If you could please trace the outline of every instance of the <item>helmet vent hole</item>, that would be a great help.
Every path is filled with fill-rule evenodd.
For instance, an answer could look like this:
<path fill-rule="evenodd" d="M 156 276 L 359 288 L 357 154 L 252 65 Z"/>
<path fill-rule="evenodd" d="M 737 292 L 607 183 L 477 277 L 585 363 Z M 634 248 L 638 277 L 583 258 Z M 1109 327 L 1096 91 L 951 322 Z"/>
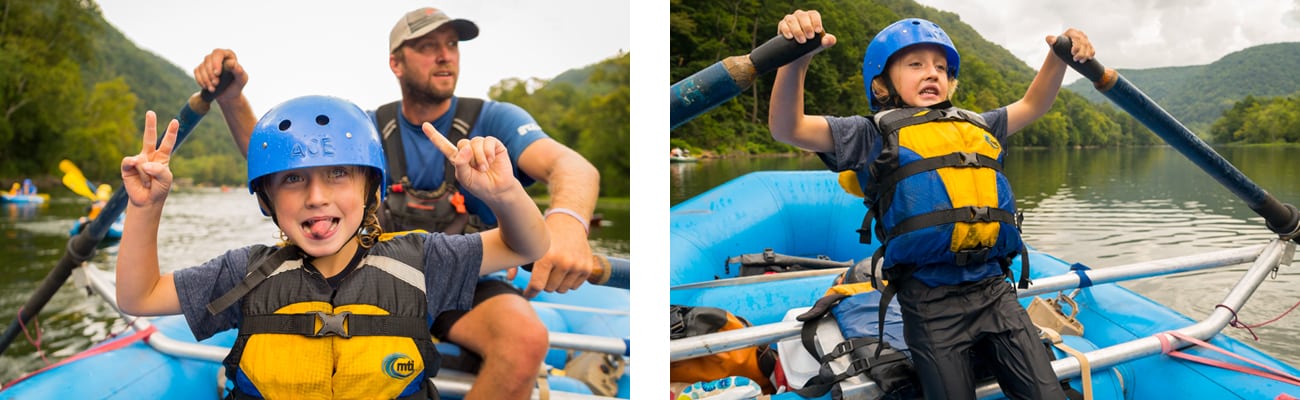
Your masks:
<path fill-rule="evenodd" d="M 286 119 L 284 120 L 283 120 L 279 123 L 278 127 L 280 131 L 286 131 L 290 128 L 292 124 L 290 120 Z"/>
<path fill-rule="evenodd" d="M 318 115 L 315 120 L 318 125 L 325 126 L 329 124 L 329 117 L 325 115 Z"/>

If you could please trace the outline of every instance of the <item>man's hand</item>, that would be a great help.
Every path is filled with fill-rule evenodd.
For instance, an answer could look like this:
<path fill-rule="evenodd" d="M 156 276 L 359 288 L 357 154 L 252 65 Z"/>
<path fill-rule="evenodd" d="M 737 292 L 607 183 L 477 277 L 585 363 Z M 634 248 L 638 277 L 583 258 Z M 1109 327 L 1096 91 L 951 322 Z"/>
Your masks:
<path fill-rule="evenodd" d="M 563 293 L 581 286 L 589 277 L 596 264 L 588 241 L 586 228 L 576 219 L 566 215 L 553 214 L 545 220 L 552 239 L 551 246 L 542 258 L 534 262 L 530 281 L 524 292 L 525 298 L 533 298 L 542 291 Z"/>
<path fill-rule="evenodd" d="M 142 150 L 138 155 L 125 157 L 121 164 L 121 173 L 124 187 L 133 206 L 144 207 L 160 204 L 164 201 L 170 189 L 173 177 L 168 165 L 171 153 L 175 144 L 179 123 L 174 118 L 168 125 L 162 143 L 155 148 L 157 142 L 156 135 L 156 114 L 152 111 L 148 111 L 145 117 Z"/>
<path fill-rule="evenodd" d="M 216 97 L 217 102 L 238 99 L 249 78 L 246 72 L 239 63 L 235 54 L 232 50 L 219 48 L 213 50 L 193 71 L 196 82 L 201 88 L 214 92 L 219 82 L 223 67 L 233 74 L 234 79 L 226 89 Z"/>

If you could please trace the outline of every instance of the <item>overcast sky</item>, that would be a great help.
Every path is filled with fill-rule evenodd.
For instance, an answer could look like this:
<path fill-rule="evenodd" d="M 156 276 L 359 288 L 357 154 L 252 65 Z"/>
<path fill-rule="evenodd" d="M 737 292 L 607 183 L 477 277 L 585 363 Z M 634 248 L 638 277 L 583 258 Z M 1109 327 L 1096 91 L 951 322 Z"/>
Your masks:
<path fill-rule="evenodd" d="M 400 90 L 388 66 L 388 34 L 398 19 L 406 12 L 426 5 L 441 8 L 454 18 L 468 19 L 480 26 L 480 37 L 461 45 L 461 74 L 457 94 L 465 96 L 486 97 L 489 87 L 505 78 L 550 78 L 566 70 L 595 63 L 630 49 L 629 1 L 581 0 L 534 1 L 522 0 L 361 1 L 243 0 L 201 1 L 181 0 L 97 0 L 106 19 L 138 46 L 161 56 L 189 72 L 214 48 L 233 48 L 251 76 L 246 92 L 257 116 L 286 99 L 309 94 L 325 94 L 346 98 L 369 110 L 400 97 Z"/>
<path fill-rule="evenodd" d="M 1230 53 L 1260 44 L 1300 41 L 1300 0 L 1111 0 L 1077 1 L 1003 0 L 996 2 L 960 0 L 916 0 L 920 3 L 939 9 L 956 13 L 986 39 L 999 44 L 1037 70 L 1049 50 L 1042 37 L 1059 34 L 1071 27 L 1084 31 L 1096 47 L 1098 60 L 1112 68 L 1143 68 L 1208 64 Z M 1072 71 L 1066 78 L 1067 83 L 1080 77 Z"/>

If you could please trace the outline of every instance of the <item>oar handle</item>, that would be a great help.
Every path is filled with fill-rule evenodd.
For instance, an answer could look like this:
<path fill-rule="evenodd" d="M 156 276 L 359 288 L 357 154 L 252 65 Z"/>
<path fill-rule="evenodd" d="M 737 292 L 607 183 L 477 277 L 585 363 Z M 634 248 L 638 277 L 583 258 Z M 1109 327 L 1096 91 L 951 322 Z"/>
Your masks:
<path fill-rule="evenodd" d="M 1072 43 L 1071 39 L 1063 35 L 1057 37 L 1055 42 L 1052 46 L 1052 50 L 1054 54 L 1072 68 L 1077 71 L 1090 81 L 1096 83 L 1101 83 L 1104 79 L 1106 68 L 1094 58 L 1081 63 L 1074 60 L 1071 51 L 1072 47 Z"/>
<path fill-rule="evenodd" d="M 205 102 L 210 103 L 214 98 L 220 94 L 233 82 L 234 78 L 233 73 L 228 69 L 223 68 L 219 78 L 219 82 L 213 91 L 210 91 L 204 88 L 200 93 L 200 98 Z"/>
<path fill-rule="evenodd" d="M 612 257 L 601 255 L 593 255 L 593 259 L 596 264 L 586 282 L 596 285 L 607 286 L 627 289 L 630 282 L 630 260 L 623 258 Z M 534 263 L 529 263 L 520 267 L 526 271 L 532 272 Z"/>
<path fill-rule="evenodd" d="M 819 48 L 823 37 L 823 33 L 817 33 L 813 38 L 801 43 L 791 39 L 786 39 L 779 35 L 775 36 L 751 51 L 749 58 L 758 74 L 762 75 L 775 70 Z"/>

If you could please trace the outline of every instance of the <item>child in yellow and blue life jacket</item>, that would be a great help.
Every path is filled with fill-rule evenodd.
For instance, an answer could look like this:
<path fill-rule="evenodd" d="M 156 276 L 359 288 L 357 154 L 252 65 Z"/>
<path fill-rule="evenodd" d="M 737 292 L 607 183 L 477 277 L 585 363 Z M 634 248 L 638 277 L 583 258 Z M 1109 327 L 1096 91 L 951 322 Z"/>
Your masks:
<path fill-rule="evenodd" d="M 500 218 L 499 228 L 475 234 L 453 236 L 418 232 L 383 238 L 374 212 L 382 198 L 385 167 L 382 145 L 370 118 L 354 104 L 333 97 L 309 96 L 288 100 L 269 111 L 255 126 L 248 156 L 248 185 L 263 210 L 277 225 L 285 242 L 275 246 L 256 245 L 231 250 L 201 265 L 160 275 L 157 254 L 157 231 L 172 179 L 168 164 L 179 124 L 172 120 L 161 143 L 155 149 L 156 121 L 153 112 L 146 113 L 143 151 L 122 161 L 122 177 L 131 202 L 117 261 L 117 298 L 122 311 L 135 315 L 184 314 L 196 338 L 201 340 L 226 329 L 239 328 L 237 339 L 224 363 L 234 387 L 232 398 L 382 398 L 423 399 L 437 396 L 427 378 L 435 374 L 439 363 L 429 333 L 430 322 L 444 311 L 469 309 L 478 275 L 522 264 L 539 258 L 550 244 L 541 214 L 514 176 L 504 146 L 494 138 L 475 138 L 452 145 L 428 123 L 422 129 L 455 166 L 458 182 L 485 201 Z"/>
<path fill-rule="evenodd" d="M 864 57 L 862 77 L 873 115 L 840 117 L 804 114 L 803 80 L 813 54 L 836 44 L 835 36 L 825 32 L 819 12 L 799 10 L 784 17 L 777 29 L 782 36 L 803 43 L 822 32 L 821 48 L 779 69 L 770 100 L 769 127 L 775 139 L 816 152 L 831 171 L 856 171 L 857 183 L 867 198 L 868 212 L 860 233 L 864 242 L 871 241 L 872 226 L 882 245 L 871 263 L 879 261 L 887 284 L 882 292 L 886 299 L 895 293 L 902 309 L 904 335 L 926 399 L 975 399 L 971 354 L 993 367 L 995 377 L 1008 397 L 1018 399 L 1065 398 L 1051 365 L 1049 355 L 1009 282 L 1011 258 L 1024 252 L 1010 187 L 1001 170 L 1002 143 L 1006 138 L 1044 115 L 1053 104 L 1065 71 L 1065 63 L 1049 54 L 1022 99 L 1009 105 L 979 114 L 954 107 L 948 100 L 956 87 L 961 58 L 951 40 L 937 24 L 917 18 L 904 19 L 882 29 L 871 41 Z M 1063 34 L 1073 40 L 1072 55 L 1077 62 L 1093 58 L 1094 52 L 1085 34 L 1071 28 Z M 1022 286 L 1028 283 L 1021 270 Z"/>

